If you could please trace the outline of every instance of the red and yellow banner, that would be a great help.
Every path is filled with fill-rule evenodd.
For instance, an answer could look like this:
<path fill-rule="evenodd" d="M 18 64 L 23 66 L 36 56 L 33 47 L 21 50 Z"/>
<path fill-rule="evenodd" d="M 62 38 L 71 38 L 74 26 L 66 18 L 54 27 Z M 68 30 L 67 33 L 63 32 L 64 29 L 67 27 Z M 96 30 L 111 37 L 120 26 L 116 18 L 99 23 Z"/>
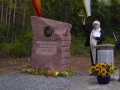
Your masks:
<path fill-rule="evenodd" d="M 35 11 L 37 16 L 40 17 L 42 16 L 41 13 L 40 9 L 41 11 L 41 4 L 40 0 L 32 0 L 32 1 L 34 8 Z"/>

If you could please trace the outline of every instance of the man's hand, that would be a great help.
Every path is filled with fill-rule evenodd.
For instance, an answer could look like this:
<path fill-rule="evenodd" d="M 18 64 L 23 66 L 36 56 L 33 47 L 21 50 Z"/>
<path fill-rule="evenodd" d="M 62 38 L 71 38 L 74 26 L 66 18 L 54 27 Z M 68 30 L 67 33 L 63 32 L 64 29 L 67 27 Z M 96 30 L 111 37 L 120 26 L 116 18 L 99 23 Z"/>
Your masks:
<path fill-rule="evenodd" d="M 85 25 L 85 19 L 82 19 L 82 24 Z"/>
<path fill-rule="evenodd" d="M 92 34 L 92 38 L 95 39 L 97 37 L 93 35 Z"/>

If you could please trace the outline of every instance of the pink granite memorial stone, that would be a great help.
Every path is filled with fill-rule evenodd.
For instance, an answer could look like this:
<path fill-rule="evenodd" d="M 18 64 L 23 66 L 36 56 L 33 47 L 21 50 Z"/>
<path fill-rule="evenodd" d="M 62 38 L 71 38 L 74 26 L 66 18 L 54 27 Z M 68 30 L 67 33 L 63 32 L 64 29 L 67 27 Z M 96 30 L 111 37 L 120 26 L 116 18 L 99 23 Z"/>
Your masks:
<path fill-rule="evenodd" d="M 60 71 L 65 70 L 69 67 L 70 63 L 70 54 L 69 50 L 71 42 L 71 36 L 70 32 L 72 25 L 68 23 L 57 21 L 40 17 L 32 16 L 31 17 L 31 22 L 33 33 L 33 38 L 32 45 L 33 43 L 31 57 L 32 61 L 31 63 L 33 68 L 45 67 L 51 70 L 56 71 Z M 48 27 L 48 26 L 52 27 L 52 32 L 51 36 L 47 37 L 45 36 L 44 32 L 46 27 Z M 50 33 L 48 29 L 46 32 L 49 33 Z"/>

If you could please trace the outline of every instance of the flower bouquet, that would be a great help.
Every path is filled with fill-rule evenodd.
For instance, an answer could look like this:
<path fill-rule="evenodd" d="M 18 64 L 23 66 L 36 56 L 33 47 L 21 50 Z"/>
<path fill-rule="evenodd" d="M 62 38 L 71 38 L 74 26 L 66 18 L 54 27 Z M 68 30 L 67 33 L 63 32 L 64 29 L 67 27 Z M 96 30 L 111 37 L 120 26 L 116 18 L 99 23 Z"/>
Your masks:
<path fill-rule="evenodd" d="M 31 67 L 32 66 L 27 66 L 27 67 L 21 70 L 20 71 L 20 72 L 29 74 L 38 75 L 51 76 L 55 77 L 60 76 L 62 77 L 71 76 L 75 74 L 76 74 L 76 72 L 75 68 L 68 68 L 67 70 L 63 71 L 52 71 L 45 68 L 40 68 L 36 69 Z"/>
<path fill-rule="evenodd" d="M 110 75 L 115 73 L 114 69 L 115 71 L 115 68 L 112 62 L 110 64 L 106 64 L 106 62 L 102 63 L 98 63 L 97 65 L 91 67 L 90 72 L 91 73 L 96 76 L 97 76 L 97 80 L 99 84 L 108 84 L 110 80 Z"/>
<path fill-rule="evenodd" d="M 110 64 L 106 64 L 106 62 L 102 63 L 98 63 L 97 65 L 91 67 L 90 72 L 91 73 L 96 76 L 100 76 L 103 77 L 108 76 L 115 73 L 115 71 L 114 73 L 115 68 L 112 62 Z"/>

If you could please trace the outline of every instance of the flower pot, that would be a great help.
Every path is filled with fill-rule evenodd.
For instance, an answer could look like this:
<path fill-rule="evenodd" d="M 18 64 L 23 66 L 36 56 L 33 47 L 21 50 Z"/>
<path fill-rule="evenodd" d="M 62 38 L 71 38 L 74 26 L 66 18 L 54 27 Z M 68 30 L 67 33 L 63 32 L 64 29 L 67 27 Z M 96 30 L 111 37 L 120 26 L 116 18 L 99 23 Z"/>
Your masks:
<path fill-rule="evenodd" d="M 97 80 L 99 84 L 109 84 L 110 80 L 110 76 L 100 77 L 102 76 L 97 76 Z"/>

